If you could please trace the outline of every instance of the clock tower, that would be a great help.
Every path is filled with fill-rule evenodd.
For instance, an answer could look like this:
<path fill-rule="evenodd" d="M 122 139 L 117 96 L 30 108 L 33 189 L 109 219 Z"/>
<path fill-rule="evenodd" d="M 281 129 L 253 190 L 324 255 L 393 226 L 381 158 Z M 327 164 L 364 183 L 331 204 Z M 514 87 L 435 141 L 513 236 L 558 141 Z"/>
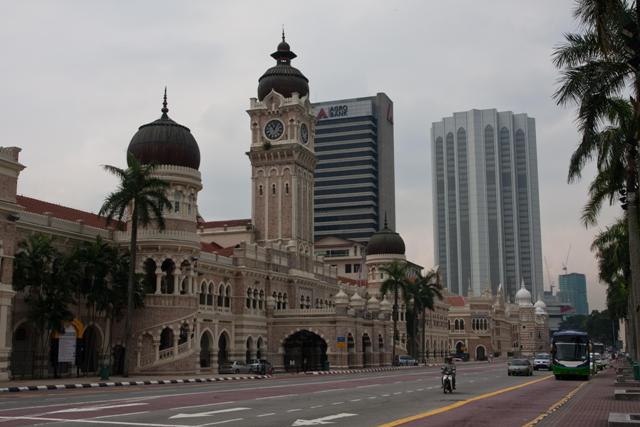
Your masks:
<path fill-rule="evenodd" d="M 250 99 L 250 107 L 247 111 L 250 117 L 251 145 L 248 153 L 252 168 L 252 218 L 256 234 L 256 241 L 263 244 L 268 242 L 279 243 L 290 247 L 302 255 L 312 256 L 314 228 L 313 219 L 314 173 L 316 162 L 314 150 L 315 119 L 309 97 L 308 79 L 290 63 L 296 57 L 282 34 L 282 41 L 272 55 L 277 64 L 269 69 L 259 78 L 258 97 Z"/>

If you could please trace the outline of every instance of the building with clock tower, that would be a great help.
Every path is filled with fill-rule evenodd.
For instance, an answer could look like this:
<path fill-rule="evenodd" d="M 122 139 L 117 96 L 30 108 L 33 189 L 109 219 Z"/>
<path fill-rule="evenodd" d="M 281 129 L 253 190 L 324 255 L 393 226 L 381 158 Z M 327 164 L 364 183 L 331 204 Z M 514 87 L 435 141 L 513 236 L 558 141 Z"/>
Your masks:
<path fill-rule="evenodd" d="M 250 117 L 251 135 L 251 145 L 248 154 L 252 167 L 252 221 L 255 228 L 255 239 L 258 244 L 270 242 L 287 246 L 306 258 L 313 257 L 313 183 L 316 160 L 314 151 L 315 118 L 309 98 L 308 79 L 290 63 L 296 56 L 286 41 L 283 32 L 282 41 L 272 55 L 277 62 L 259 78 L 258 97 L 250 99 L 250 107 L 247 111 Z"/>

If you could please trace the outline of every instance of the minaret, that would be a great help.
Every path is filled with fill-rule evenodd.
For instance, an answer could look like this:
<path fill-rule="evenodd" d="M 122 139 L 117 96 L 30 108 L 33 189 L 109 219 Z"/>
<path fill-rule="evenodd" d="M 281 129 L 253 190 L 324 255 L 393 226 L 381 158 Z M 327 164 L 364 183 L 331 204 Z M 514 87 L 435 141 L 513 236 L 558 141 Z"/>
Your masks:
<path fill-rule="evenodd" d="M 261 244 L 269 242 L 282 244 L 295 248 L 297 253 L 309 256 L 313 255 L 313 216 L 314 172 L 316 161 L 314 150 L 315 119 L 309 97 L 308 80 L 302 73 L 291 65 L 291 60 L 297 56 L 286 41 L 283 32 L 281 41 L 272 56 L 276 61 L 276 65 L 270 68 L 259 78 L 258 98 L 251 98 L 249 112 L 252 135 L 249 156 L 252 168 L 252 218 L 256 234 L 256 241 Z"/>

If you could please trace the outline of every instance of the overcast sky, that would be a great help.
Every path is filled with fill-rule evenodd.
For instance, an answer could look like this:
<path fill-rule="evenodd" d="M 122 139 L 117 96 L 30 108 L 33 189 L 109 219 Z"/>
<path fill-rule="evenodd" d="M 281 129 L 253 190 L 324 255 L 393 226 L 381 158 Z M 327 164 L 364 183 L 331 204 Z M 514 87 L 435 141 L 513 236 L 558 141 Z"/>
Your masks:
<path fill-rule="evenodd" d="M 568 160 L 578 141 L 573 108 L 557 107 L 551 97 L 558 77 L 550 58 L 554 47 L 562 41 L 562 33 L 574 30 L 573 0 L 363 1 L 163 1 L 91 2 L 79 1 L 3 1 L 0 12 L 0 125 L 1 145 L 22 147 L 21 161 L 26 167 L 18 182 L 20 194 L 97 213 L 105 196 L 117 182 L 101 170 L 100 164 L 125 165 L 125 151 L 138 126 L 159 118 L 163 86 L 168 85 L 170 117 L 189 127 L 199 143 L 204 188 L 199 197 L 199 211 L 208 220 L 250 217 L 250 165 L 246 155 L 250 140 L 249 121 L 245 111 L 256 92 L 258 77 L 275 62 L 269 56 L 279 42 L 281 27 L 284 23 L 288 41 L 299 57 L 293 63 L 310 79 L 311 101 L 374 95 L 384 91 L 394 102 L 397 229 L 406 241 L 409 259 L 427 267 L 433 266 L 433 251 L 429 131 L 431 123 L 460 110 L 490 108 L 523 112 L 536 119 L 543 251 L 555 283 L 571 244 L 567 269 L 587 274 L 590 308 L 604 309 L 605 287 L 598 283 L 595 261 L 589 247 L 594 234 L 618 214 L 618 208 L 605 210 L 600 227 L 586 229 L 579 222 L 592 167 L 581 184 L 566 184 Z M 545 269 L 545 288 L 550 286 Z"/>

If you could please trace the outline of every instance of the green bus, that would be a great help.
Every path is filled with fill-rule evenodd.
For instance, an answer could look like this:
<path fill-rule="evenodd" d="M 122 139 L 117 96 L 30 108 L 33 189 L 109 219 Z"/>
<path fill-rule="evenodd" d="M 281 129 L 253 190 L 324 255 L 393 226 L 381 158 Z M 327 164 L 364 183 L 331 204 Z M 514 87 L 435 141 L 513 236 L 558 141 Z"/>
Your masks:
<path fill-rule="evenodd" d="M 553 334 L 552 341 L 552 369 L 556 379 L 573 378 L 580 378 L 588 380 L 591 374 L 590 345 L 590 339 L 588 334 L 580 331 L 560 331 Z"/>

